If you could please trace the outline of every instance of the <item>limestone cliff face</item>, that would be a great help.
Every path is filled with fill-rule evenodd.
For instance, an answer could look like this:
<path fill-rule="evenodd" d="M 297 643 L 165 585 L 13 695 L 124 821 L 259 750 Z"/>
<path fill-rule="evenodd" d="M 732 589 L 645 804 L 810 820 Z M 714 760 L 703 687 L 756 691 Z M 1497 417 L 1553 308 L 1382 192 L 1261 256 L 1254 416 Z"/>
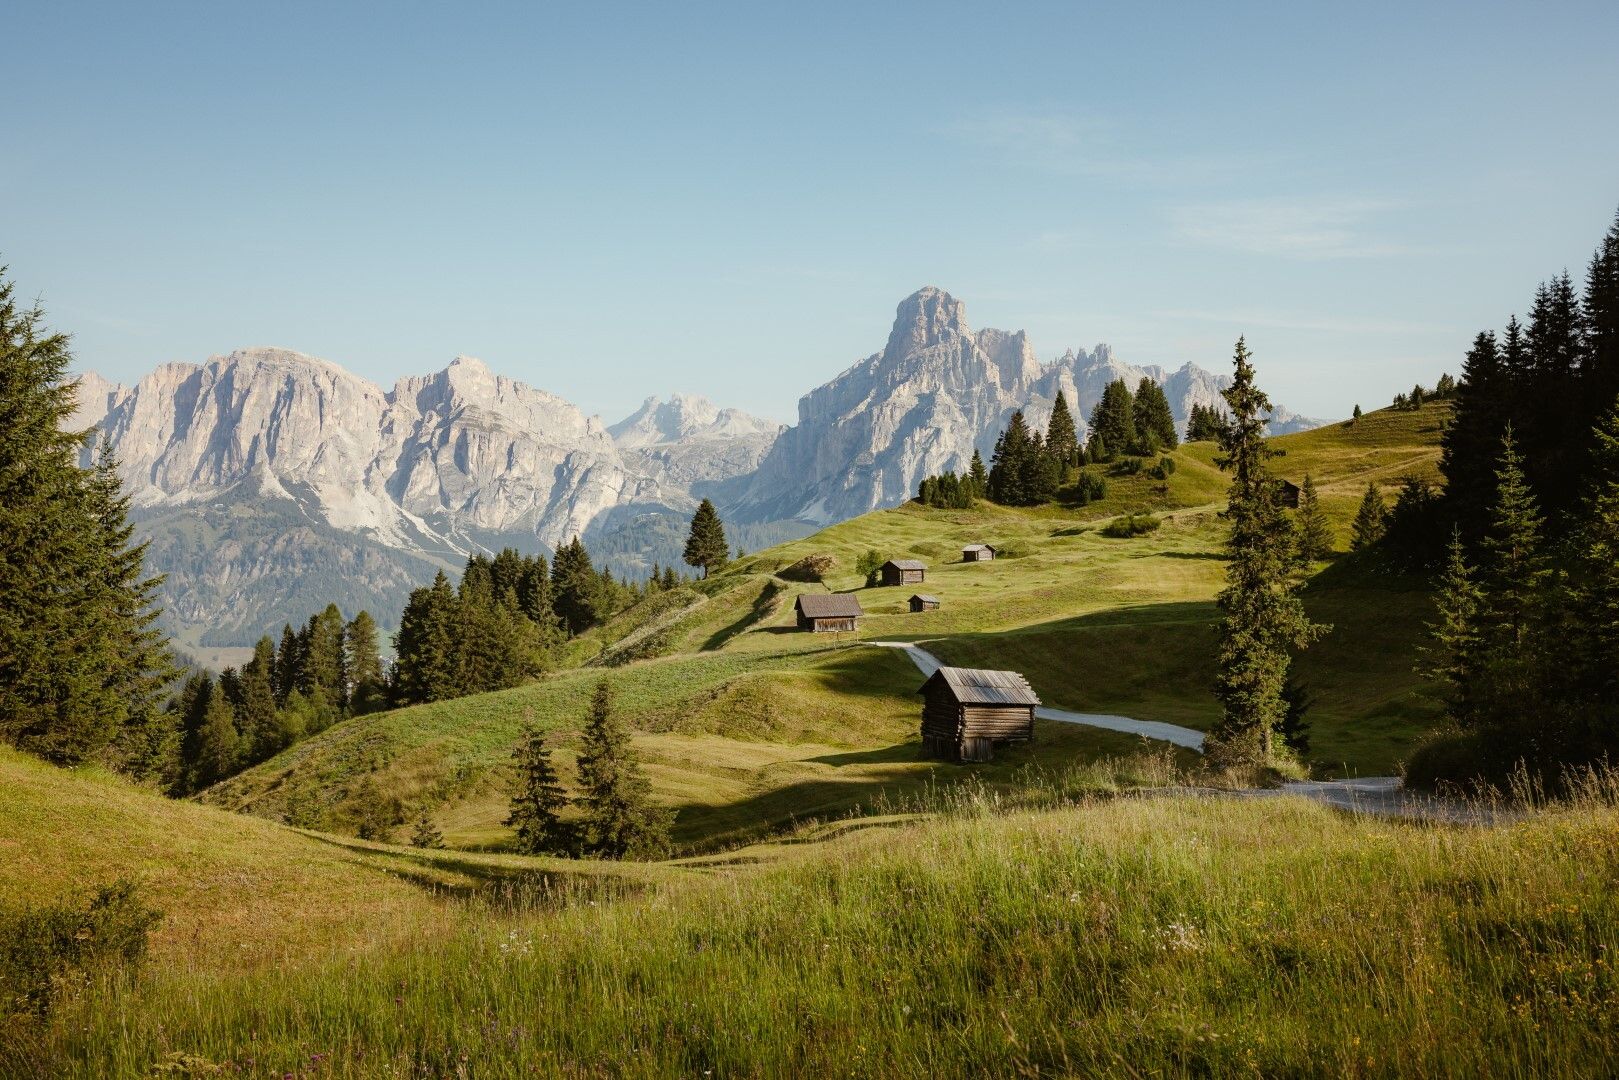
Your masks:
<path fill-rule="evenodd" d="M 751 416 L 736 409 L 719 409 L 704 397 L 675 393 L 668 401 L 649 396 L 637 411 L 608 429 L 627 465 L 667 486 L 689 489 L 699 496 L 726 483 L 754 472 L 785 426 Z"/>
<path fill-rule="evenodd" d="M 768 455 L 725 508 L 740 520 L 793 519 L 824 525 L 905 500 L 914 494 L 921 479 L 941 471 L 966 469 L 975 447 L 988 463 L 995 440 L 1014 410 L 1022 408 L 1032 423 L 1045 425 L 1058 392 L 1066 395 L 1080 429 L 1108 383 L 1123 377 L 1133 388 L 1145 376 L 1161 384 L 1183 429 L 1193 404 L 1223 406 L 1219 395 L 1228 381 L 1190 364 L 1168 375 L 1159 367 L 1137 367 L 1117 359 L 1106 344 L 1089 351 L 1070 349 L 1055 361 L 1042 365 L 1024 333 L 970 328 L 963 303 L 941 290 L 927 286 L 900 303 L 886 347 L 800 399 L 798 424 L 784 431 Z M 1278 409 L 1272 420 L 1273 432 L 1304 429 L 1315 423 Z"/>
<path fill-rule="evenodd" d="M 456 568 L 469 551 L 514 544 L 527 550 L 552 549 L 606 521 L 639 514 L 687 515 L 697 502 L 689 489 L 694 478 L 721 480 L 753 468 L 775 436 L 775 426 L 705 404 L 707 420 L 622 455 L 606 425 L 553 394 L 494 374 L 479 360 L 460 356 L 435 375 L 400 380 L 390 392 L 327 361 L 280 349 L 253 348 L 194 364 L 163 364 L 130 389 L 83 375 L 74 427 L 98 427 L 117 452 L 143 535 L 153 540 L 153 567 L 171 575 L 165 591 L 172 622 L 221 644 L 240 644 L 285 614 L 279 595 L 295 594 L 312 581 L 359 604 L 374 592 L 378 617 L 391 620 L 411 582 L 438 565 Z M 186 538 L 204 527 L 209 533 L 205 554 Z M 707 453 L 706 442 L 738 445 L 737 454 Z"/>

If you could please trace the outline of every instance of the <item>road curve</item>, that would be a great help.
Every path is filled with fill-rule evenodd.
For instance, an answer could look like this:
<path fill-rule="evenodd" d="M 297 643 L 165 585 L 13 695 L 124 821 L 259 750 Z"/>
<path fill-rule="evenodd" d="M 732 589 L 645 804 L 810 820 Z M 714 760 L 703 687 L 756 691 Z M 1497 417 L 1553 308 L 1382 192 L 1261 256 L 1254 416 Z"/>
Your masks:
<path fill-rule="evenodd" d="M 1164 741 L 1201 752 L 1204 734 L 1198 731 L 1163 722 L 1138 720 L 1110 714 L 1080 713 L 1043 706 L 1035 708 L 1035 715 L 1042 719 L 1101 728 L 1139 735 L 1149 738 Z M 899 649 L 905 652 L 925 677 L 929 677 L 943 665 L 939 659 L 918 645 L 906 642 L 872 641 L 869 645 Z"/>

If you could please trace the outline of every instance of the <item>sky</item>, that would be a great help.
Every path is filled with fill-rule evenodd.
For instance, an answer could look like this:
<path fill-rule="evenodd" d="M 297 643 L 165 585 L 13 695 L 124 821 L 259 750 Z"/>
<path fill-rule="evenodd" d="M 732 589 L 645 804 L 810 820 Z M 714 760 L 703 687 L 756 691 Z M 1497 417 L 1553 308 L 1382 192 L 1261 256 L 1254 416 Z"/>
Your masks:
<path fill-rule="evenodd" d="M 1578 278 L 1619 203 L 1619 3 L 1577 4 L 666 4 L 13 4 L 0 7 L 6 137 L 0 140 L 0 259 L 22 296 L 40 298 L 54 327 L 73 333 L 78 366 L 130 383 L 157 364 L 273 344 L 324 357 L 385 385 L 467 354 L 615 421 L 649 395 L 685 391 L 790 423 L 800 395 L 883 346 L 898 302 L 928 283 L 963 299 L 972 326 L 1027 330 L 1042 359 L 1105 341 L 1128 362 L 1226 370 L 1237 334 L 1246 334 L 1264 389 L 1296 412 L 1332 419 L 1455 369 L 1473 334 L 1525 309 L 1537 282 L 1567 267 Z"/>

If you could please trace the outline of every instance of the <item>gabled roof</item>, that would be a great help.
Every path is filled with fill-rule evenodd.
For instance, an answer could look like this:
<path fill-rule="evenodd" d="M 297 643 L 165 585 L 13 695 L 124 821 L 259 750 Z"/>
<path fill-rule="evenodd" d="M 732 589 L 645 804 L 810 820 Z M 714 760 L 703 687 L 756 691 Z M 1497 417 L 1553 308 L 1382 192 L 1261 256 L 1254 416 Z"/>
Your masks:
<path fill-rule="evenodd" d="M 1040 701 L 1023 675 L 1010 671 L 941 667 L 923 686 L 918 692 L 923 692 L 937 680 L 943 680 L 957 701 L 966 704 L 1012 705 L 1028 706 L 1039 705 Z"/>
<path fill-rule="evenodd" d="M 919 560 L 907 559 L 888 560 L 885 566 L 892 566 L 903 571 L 925 571 L 927 565 Z"/>
<path fill-rule="evenodd" d="M 962 549 L 963 552 L 976 551 L 994 551 L 993 546 L 981 543 L 965 545 Z"/>
<path fill-rule="evenodd" d="M 858 597 L 851 594 L 801 594 L 797 600 L 795 607 L 805 618 L 841 618 L 862 616 L 863 612 Z"/>
<path fill-rule="evenodd" d="M 941 601 L 935 596 L 922 594 L 913 594 L 909 599 L 913 601 L 920 601 L 924 603 L 932 603 L 937 604 Z"/>

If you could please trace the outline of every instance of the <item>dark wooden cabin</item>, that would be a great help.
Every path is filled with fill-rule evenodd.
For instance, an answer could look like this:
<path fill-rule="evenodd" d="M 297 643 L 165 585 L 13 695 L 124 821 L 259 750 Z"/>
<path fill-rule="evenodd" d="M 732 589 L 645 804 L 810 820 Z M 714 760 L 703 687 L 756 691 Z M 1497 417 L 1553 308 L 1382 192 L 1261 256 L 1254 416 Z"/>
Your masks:
<path fill-rule="evenodd" d="M 926 565 L 918 560 L 902 559 L 885 562 L 881 569 L 882 584 L 889 586 L 922 583 L 925 577 Z"/>
<path fill-rule="evenodd" d="M 921 594 L 913 594 L 909 599 L 910 611 L 914 613 L 940 609 L 940 603 L 936 596 Z"/>
<path fill-rule="evenodd" d="M 798 629 L 816 632 L 847 632 L 856 630 L 858 619 L 864 613 L 858 598 L 850 594 L 803 594 L 798 597 L 795 606 Z"/>
<path fill-rule="evenodd" d="M 1034 709 L 1040 702 L 1025 678 L 1018 672 L 942 667 L 918 689 L 924 699 L 921 733 L 925 754 L 960 762 L 979 762 L 991 760 L 996 743 L 1026 742 L 1033 738 Z"/>
<path fill-rule="evenodd" d="M 962 562 L 993 561 L 995 557 L 995 550 L 992 546 L 984 544 L 971 544 L 962 549 Z"/>
<path fill-rule="evenodd" d="M 1281 480 L 1281 502 L 1284 507 L 1295 509 L 1299 506 L 1301 491 L 1300 487 L 1286 480 Z"/>

